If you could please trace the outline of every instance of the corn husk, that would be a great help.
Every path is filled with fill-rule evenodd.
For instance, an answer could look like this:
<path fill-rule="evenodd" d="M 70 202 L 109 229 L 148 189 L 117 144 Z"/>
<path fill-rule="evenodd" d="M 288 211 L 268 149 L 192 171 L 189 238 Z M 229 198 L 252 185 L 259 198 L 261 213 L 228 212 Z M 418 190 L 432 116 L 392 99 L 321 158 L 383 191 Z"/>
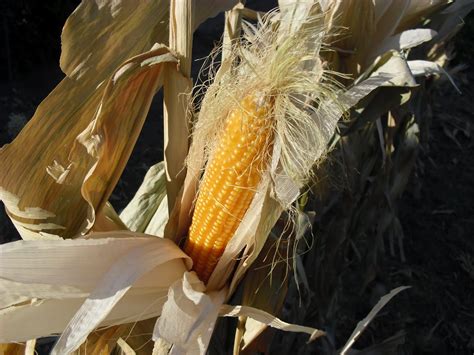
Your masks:
<path fill-rule="evenodd" d="M 101 295 L 100 308 L 82 306 L 82 314 L 86 313 L 94 320 L 91 324 L 89 319 L 78 319 L 92 331 L 96 326 L 115 324 L 117 320 L 131 321 L 149 318 L 153 313 L 157 316 L 163 301 L 156 303 L 159 292 L 165 297 L 169 285 L 187 269 L 184 260 L 188 257 L 171 242 L 150 236 L 135 234 L 131 232 L 109 232 L 91 235 L 90 239 L 42 241 L 19 241 L 2 246 L 2 257 L 0 268 L 2 291 L 7 297 L 2 297 L 2 341 L 22 341 L 37 337 L 62 332 L 74 314 L 89 297 L 91 302 L 97 295 Z M 136 288 L 127 293 L 130 301 L 125 300 L 104 320 L 98 314 L 108 314 L 102 307 L 108 304 L 112 307 L 134 283 Z M 45 316 L 55 308 L 56 317 L 49 322 L 44 322 Z M 24 317 L 32 317 L 27 326 L 21 326 Z M 150 306 L 154 309 L 143 313 Z M 71 322 L 70 327 L 76 326 Z M 165 264 L 162 268 L 156 267 Z"/>

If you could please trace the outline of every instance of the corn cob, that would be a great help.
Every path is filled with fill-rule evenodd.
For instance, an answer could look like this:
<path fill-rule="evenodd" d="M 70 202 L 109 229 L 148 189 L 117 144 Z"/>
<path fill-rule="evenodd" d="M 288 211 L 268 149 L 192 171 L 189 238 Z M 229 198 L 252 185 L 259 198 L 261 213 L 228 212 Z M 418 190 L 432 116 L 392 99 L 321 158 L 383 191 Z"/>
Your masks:
<path fill-rule="evenodd" d="M 231 237 L 232 237 L 249 207 L 262 176 L 262 171 L 267 167 L 271 139 L 273 135 L 273 127 L 270 115 L 272 110 L 272 99 L 260 95 L 248 95 L 241 101 L 240 105 L 230 111 L 225 122 L 223 132 L 219 139 L 218 144 L 206 168 L 200 187 L 188 236 L 184 250 L 193 260 L 194 269 L 202 281 L 207 282 Z"/>

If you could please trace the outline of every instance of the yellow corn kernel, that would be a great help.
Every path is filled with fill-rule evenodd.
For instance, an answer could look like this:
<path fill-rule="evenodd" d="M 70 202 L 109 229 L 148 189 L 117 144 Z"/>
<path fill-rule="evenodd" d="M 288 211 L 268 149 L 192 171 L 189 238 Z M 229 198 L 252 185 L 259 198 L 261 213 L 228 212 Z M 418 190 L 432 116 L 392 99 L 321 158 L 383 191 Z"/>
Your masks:
<path fill-rule="evenodd" d="M 187 240 L 184 249 L 194 262 L 194 269 L 202 281 L 207 282 L 226 246 L 238 227 L 254 196 L 262 175 L 262 171 L 267 167 L 271 139 L 273 135 L 273 127 L 270 115 L 272 106 L 271 99 L 248 95 L 242 101 L 239 106 L 230 111 L 226 121 L 223 133 L 220 137 L 217 147 L 206 168 L 200 188 Z"/>

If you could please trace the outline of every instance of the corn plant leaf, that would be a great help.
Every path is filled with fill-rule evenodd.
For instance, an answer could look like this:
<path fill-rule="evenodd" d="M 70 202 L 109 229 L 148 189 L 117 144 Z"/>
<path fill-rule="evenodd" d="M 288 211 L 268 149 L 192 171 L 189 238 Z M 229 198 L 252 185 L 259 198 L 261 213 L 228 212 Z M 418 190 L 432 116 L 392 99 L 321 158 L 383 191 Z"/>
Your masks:
<path fill-rule="evenodd" d="M 376 90 L 351 111 L 351 120 L 343 123 L 348 126 L 341 129 L 341 136 L 347 136 L 356 130 L 362 128 L 368 123 L 377 121 L 380 117 L 382 115 L 386 113 L 391 109 L 407 102 L 411 95 L 411 88 L 407 87 L 384 87 Z"/>
<path fill-rule="evenodd" d="M 436 28 L 439 34 L 437 38 L 438 41 L 444 41 L 448 39 L 456 33 L 461 28 L 464 23 L 464 17 L 468 15 L 474 8 L 474 3 L 469 0 L 457 0 L 449 6 L 436 17 Z"/>
<path fill-rule="evenodd" d="M 122 334 L 127 330 L 128 326 L 122 325 L 114 326 L 95 331 L 90 334 L 86 342 L 80 346 L 77 350 L 71 353 L 73 355 L 89 354 L 106 355 L 111 354 Z"/>
<path fill-rule="evenodd" d="M 378 16 L 378 20 L 376 23 L 376 30 L 370 40 L 371 45 L 377 45 L 383 42 L 383 40 L 397 33 L 396 30 L 400 24 L 406 12 L 410 5 L 411 0 L 400 0 L 394 1 L 378 0 L 384 2 L 384 1 L 391 3 L 385 7 L 385 11 L 379 12 Z"/>
<path fill-rule="evenodd" d="M 68 340 L 67 351 L 72 351 L 83 342 L 82 334 L 92 331 L 99 326 L 127 323 L 159 315 L 169 287 L 173 282 L 181 277 L 188 267 L 184 262 L 189 258 L 172 242 L 163 239 L 130 232 L 93 233 L 94 239 L 22 241 L 1 245 L 0 279 L 1 291 L 10 301 L 14 295 L 19 297 L 15 305 L 5 307 L 0 310 L 0 326 L 3 330 L 0 341 L 20 341 L 61 332 L 65 329 L 72 329 L 78 324 L 84 324 L 80 332 L 73 332 L 75 341 Z M 53 311 L 56 317 L 47 323 L 43 320 Z M 74 322 L 78 317 L 86 323 Z M 66 328 L 72 317 L 72 323 Z M 80 308 L 78 315 L 73 317 Z M 62 342 L 57 346 L 64 346 Z"/>
<path fill-rule="evenodd" d="M 12 343 L 8 344 L 0 344 L 0 354 L 5 355 L 24 355 L 25 353 L 26 344 L 22 343 Z"/>
<path fill-rule="evenodd" d="M 61 68 L 65 74 L 72 78 L 77 79 L 84 90 L 91 90 L 99 83 L 107 79 L 117 67 L 130 58 L 148 50 L 156 43 L 168 43 L 169 0 L 161 0 L 137 2 L 133 0 L 122 0 L 118 1 L 107 0 L 99 2 L 91 1 L 83 1 L 68 18 L 64 26 L 61 39 L 62 47 L 60 62 Z"/>
<path fill-rule="evenodd" d="M 279 30 L 284 36 L 290 33 L 294 33 L 303 25 L 305 21 L 311 13 L 311 10 L 315 7 L 316 1 L 305 1 L 283 0 L 278 1 L 280 12 L 280 23 Z"/>
<path fill-rule="evenodd" d="M 462 93 L 451 76 L 443 67 L 436 63 L 431 61 L 421 60 L 411 60 L 407 62 L 407 63 L 410 70 L 413 76 L 417 77 L 421 76 L 442 75 L 446 75 L 446 76 L 452 85 L 458 93 Z"/>
<path fill-rule="evenodd" d="M 390 354 L 395 354 L 399 352 L 400 347 L 406 343 L 406 331 L 402 330 L 390 337 L 385 339 L 381 342 L 373 345 L 367 348 L 360 350 L 350 349 L 347 353 L 347 355 L 367 355 Z"/>
<path fill-rule="evenodd" d="M 282 246 L 273 239 L 269 238 L 254 264 L 243 280 L 242 306 L 248 306 L 262 310 L 272 314 L 278 315 L 280 312 L 287 294 L 288 288 L 289 270 L 286 259 L 282 259 L 281 255 L 287 255 L 288 251 Z M 244 349 L 257 339 L 262 332 L 267 328 L 267 325 L 248 318 L 245 322 L 245 328 L 242 338 L 242 348 Z"/>
<path fill-rule="evenodd" d="M 160 237 L 164 236 L 165 230 L 166 225 L 169 219 L 168 204 L 168 200 L 166 195 L 159 205 L 152 218 L 146 228 L 145 231 L 146 234 L 155 235 Z"/>
<path fill-rule="evenodd" d="M 11 307 L 5 310 L 0 310 L 0 324 L 2 328 L 1 341 L 10 342 L 14 342 L 21 341 L 15 339 L 26 339 L 32 335 L 38 338 L 41 337 L 60 334 L 66 327 L 68 323 L 86 300 L 86 298 L 72 298 L 59 300 L 54 299 L 42 300 L 37 300 Z M 126 295 L 98 326 L 102 327 L 128 323 L 138 321 L 145 318 L 158 316 L 161 312 L 161 308 L 166 298 L 167 289 L 149 294 L 137 295 Z M 54 313 L 54 317 L 50 316 Z"/>
<path fill-rule="evenodd" d="M 329 106 L 322 111 L 329 111 L 338 112 L 339 116 L 342 116 L 344 112 L 349 112 L 350 120 L 343 120 L 338 122 L 342 134 L 346 134 L 350 129 L 354 129 L 353 124 L 362 124 L 357 118 L 360 113 L 361 108 L 365 108 L 379 89 L 383 88 L 386 90 L 391 90 L 400 86 L 415 86 L 414 80 L 404 64 L 402 59 L 394 52 L 389 52 L 380 57 L 376 61 L 362 76 L 357 79 L 353 85 L 339 95 L 339 104 L 335 106 L 334 102 L 328 102 L 322 104 Z M 336 135 L 332 143 L 333 145 L 339 139 L 340 135 Z M 401 72 L 397 72 L 399 68 L 405 69 Z M 382 109 L 381 113 L 387 112 Z"/>
<path fill-rule="evenodd" d="M 78 162 L 87 151 L 86 160 L 88 164 L 93 163 L 83 183 L 81 191 L 84 198 L 93 208 L 89 210 L 89 226 L 94 225 L 94 210 L 99 210 L 105 203 L 108 197 L 112 192 L 129 157 L 142 126 L 155 92 L 161 86 L 162 76 L 166 63 L 175 63 L 175 59 L 164 46 L 158 48 L 126 62 L 114 75 L 106 88 L 100 109 L 93 122 L 78 136 L 77 140 L 80 144 L 75 145 L 70 157 L 74 159 L 76 153 Z M 173 64 L 165 69 L 173 71 Z"/>
<path fill-rule="evenodd" d="M 338 50 L 329 55 L 328 59 L 334 69 L 344 73 L 351 74 L 356 76 L 366 65 L 366 59 L 370 50 L 374 43 L 371 38 L 375 36 L 376 30 L 376 26 L 374 14 L 374 5 L 372 1 L 368 0 L 364 0 L 360 1 L 356 0 L 340 1 L 333 0 L 333 9 L 328 15 L 334 32 L 340 32 L 342 28 L 343 34 L 332 39 L 333 44 Z"/>
<path fill-rule="evenodd" d="M 347 354 L 347 351 L 351 348 L 353 344 L 361 334 L 371 321 L 384 306 L 395 296 L 399 293 L 409 288 L 408 286 L 403 286 L 392 290 L 391 292 L 381 298 L 377 304 L 376 304 L 365 318 L 359 322 L 355 329 L 342 349 L 341 348 L 340 354 L 343 355 Z"/>
<path fill-rule="evenodd" d="M 166 165 L 166 175 L 167 193 L 169 212 L 174 207 L 176 199 L 182 187 L 186 174 L 185 161 L 188 151 L 188 142 L 190 134 L 189 127 L 190 118 L 189 111 L 189 105 L 190 95 L 192 88 L 192 80 L 178 71 L 168 71 L 165 76 L 164 105 L 164 153 Z"/>
<path fill-rule="evenodd" d="M 131 250 L 112 266 L 98 285 L 91 293 L 71 320 L 61 335 L 51 354 L 64 354 L 74 350 L 84 342 L 87 337 L 108 315 L 113 310 L 115 306 L 138 279 L 158 266 L 163 265 L 169 261 L 175 261 L 186 257 L 184 253 L 174 244 L 170 243 L 153 246 L 151 242 L 144 244 Z M 179 269 L 172 265 L 168 265 L 159 271 L 163 272 L 169 269 L 168 273 L 173 273 L 172 280 L 176 280 L 180 275 Z M 149 318 L 149 313 L 144 317 Z M 129 267 L 132 263 L 135 267 Z M 174 272 L 178 271 L 178 277 Z M 162 238 L 157 240 L 164 241 Z M 140 259 L 139 263 L 135 262 Z"/>
<path fill-rule="evenodd" d="M 189 111 L 192 86 L 191 71 L 193 35 L 193 25 L 196 5 L 194 0 L 170 0 L 169 41 L 169 46 L 176 54 L 179 59 L 179 68 L 175 71 L 170 71 L 165 74 L 164 79 L 163 117 L 164 127 L 164 155 L 166 175 L 166 184 L 169 212 L 173 209 L 175 202 L 183 183 L 186 174 L 185 161 L 189 146 L 189 126 L 190 120 Z"/>
<path fill-rule="evenodd" d="M 333 0 L 322 6 L 331 9 L 327 14 L 327 24 L 337 33 L 343 34 L 334 36 L 334 41 L 335 52 L 329 55 L 328 59 L 334 69 L 347 74 L 352 74 L 355 78 L 368 68 L 375 57 L 388 50 L 396 50 L 403 47 L 416 46 L 421 39 L 414 40 L 414 33 L 402 33 L 421 23 L 421 21 L 446 5 L 450 0 L 421 1 L 415 0 L 393 0 L 359 1 L 355 0 L 341 1 Z M 422 35 L 425 42 L 428 29 L 423 32 L 417 32 L 417 36 Z M 405 43 L 401 43 L 402 38 Z"/>
<path fill-rule="evenodd" d="M 397 29 L 397 32 L 403 31 L 414 27 L 419 24 L 425 19 L 429 17 L 434 13 L 438 12 L 452 2 L 451 0 L 410 0 L 408 5 L 405 9 Z M 456 3 L 459 1 L 457 0 L 454 2 Z"/>
<path fill-rule="evenodd" d="M 105 205 L 128 159 L 141 128 L 153 96 L 161 84 L 161 77 L 165 64 L 177 61 L 164 46 L 130 59 L 117 69 L 110 79 L 91 95 L 69 78 L 64 79 L 52 93 L 40 105 L 33 118 L 14 141 L 0 150 L 0 161 L 3 168 L 0 172 L 0 198 L 4 201 L 9 215 L 25 239 L 40 237 L 42 232 L 69 238 L 90 229 L 95 221 L 95 212 Z"/>
<path fill-rule="evenodd" d="M 104 232 L 116 230 L 128 230 L 127 226 L 124 223 L 113 207 L 110 202 L 106 202 L 102 209 L 96 215 L 96 219 L 94 225 L 91 230 L 95 232 Z"/>
<path fill-rule="evenodd" d="M 434 38 L 436 34 L 436 31 L 429 29 L 419 28 L 421 29 L 413 29 L 402 32 L 393 36 L 389 37 L 381 43 L 377 49 L 373 50 L 372 54 L 373 58 L 386 52 L 392 50 L 397 50 L 395 51 L 403 50 L 415 47 Z"/>
<path fill-rule="evenodd" d="M 62 50 L 60 62 L 61 68 L 66 75 L 75 78 L 86 79 L 97 83 L 89 88 L 95 88 L 97 84 L 104 80 L 122 63 L 132 57 L 150 49 L 154 43 L 168 44 L 169 0 L 159 0 L 138 2 L 134 0 L 104 0 L 102 1 L 83 1 L 70 16 L 64 26 L 62 36 Z M 195 28 L 209 17 L 215 16 L 220 12 L 230 9 L 237 0 L 200 0 L 194 12 L 194 24 Z"/>
<path fill-rule="evenodd" d="M 355 130 L 361 127 L 368 122 L 376 119 L 395 105 L 406 102 L 409 96 L 410 88 L 415 87 L 416 83 L 406 62 L 400 55 L 395 52 L 387 52 L 380 59 L 380 66 L 374 68 L 367 78 L 355 85 L 343 94 L 344 106 L 350 108 L 350 120 L 341 122 L 341 135 L 346 135 Z"/>
<path fill-rule="evenodd" d="M 287 323 L 272 315 L 264 311 L 251 307 L 245 306 L 241 306 L 223 305 L 220 310 L 220 315 L 224 317 L 234 317 L 245 316 L 253 319 L 268 326 L 278 329 L 291 332 L 298 332 L 305 333 L 310 335 L 309 342 L 314 340 L 321 336 L 326 334 L 322 331 L 314 328 Z"/>
<path fill-rule="evenodd" d="M 135 195 L 125 208 L 120 215 L 121 220 L 125 223 L 129 230 L 136 232 L 145 232 L 150 222 L 154 216 L 163 200 L 166 196 L 166 182 L 164 166 L 164 162 L 161 162 L 150 167 L 146 174 L 142 183 Z"/>
<path fill-rule="evenodd" d="M 16 343 L 4 344 L 0 344 L 0 354 L 3 355 L 34 355 L 38 353 L 35 350 L 36 343 L 36 339 L 31 339 L 33 340 L 26 341 L 26 343 Z"/>

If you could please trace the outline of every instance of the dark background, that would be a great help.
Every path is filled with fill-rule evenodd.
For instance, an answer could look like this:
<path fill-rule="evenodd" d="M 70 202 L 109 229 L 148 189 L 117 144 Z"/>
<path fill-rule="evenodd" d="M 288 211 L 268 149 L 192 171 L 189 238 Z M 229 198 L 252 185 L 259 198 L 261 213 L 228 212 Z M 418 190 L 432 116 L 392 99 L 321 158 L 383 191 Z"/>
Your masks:
<path fill-rule="evenodd" d="M 474 71 L 471 66 L 474 50 L 474 17 L 472 13 L 466 20 L 466 26 L 455 38 L 452 49 L 455 56 L 450 65 L 452 76 L 462 91 L 462 95 L 457 94 L 445 79 L 440 80 L 432 98 L 433 121 L 428 139 L 421 148 L 417 165 L 399 209 L 405 235 L 406 263 L 388 258 L 382 264 L 387 274 L 395 278 L 401 275 L 408 277 L 413 288 L 408 296 L 394 301 L 388 311 L 398 319 L 403 316 L 407 339 L 406 353 L 423 354 L 472 354 L 474 350 L 474 153 L 473 145 L 474 121 Z M 34 112 L 35 108 L 63 77 L 58 62 L 60 51 L 60 34 L 63 23 L 80 1 L 75 0 L 37 1 L 1 0 L 0 8 L 0 146 L 11 141 Z M 157 95 L 148 119 L 127 167 L 111 198 L 112 202 L 119 212 L 132 197 L 149 166 L 162 160 L 161 96 Z M 196 79 L 202 60 L 220 38 L 224 16 L 206 21 L 195 33 L 193 76 Z M 18 239 L 18 235 L 1 208 L 0 215 L 0 242 Z M 360 341 L 368 345 L 379 340 L 379 330 L 369 327 Z M 338 337 L 346 340 L 354 326 L 366 313 L 361 313 L 360 318 L 341 326 Z M 356 295 L 347 295 L 347 299 L 340 301 L 350 307 L 365 307 Z M 398 330 L 390 317 L 385 317 L 382 324 L 393 333 Z M 271 8 L 273 1 L 260 3 L 258 9 L 265 10 Z M 256 9 L 254 0 L 249 5 Z M 340 323 L 346 322 L 341 314 Z"/>

